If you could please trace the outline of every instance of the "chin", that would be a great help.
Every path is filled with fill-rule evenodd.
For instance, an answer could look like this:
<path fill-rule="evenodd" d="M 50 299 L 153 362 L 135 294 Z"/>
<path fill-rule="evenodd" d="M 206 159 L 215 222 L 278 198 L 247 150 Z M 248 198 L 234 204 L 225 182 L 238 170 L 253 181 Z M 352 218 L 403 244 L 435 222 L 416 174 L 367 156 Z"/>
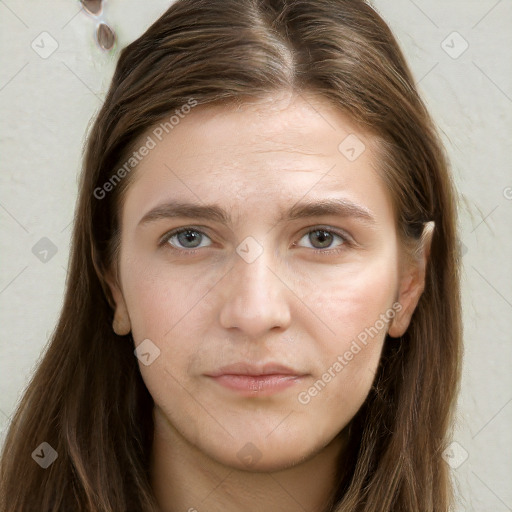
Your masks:
<path fill-rule="evenodd" d="M 270 442 L 264 438 L 252 441 L 233 440 L 229 446 L 217 446 L 212 450 L 204 451 L 213 459 L 226 466 L 239 470 L 258 473 L 275 472 L 285 470 L 303 463 L 316 455 L 326 445 L 314 446 L 309 446 L 306 439 L 296 439 L 291 443 L 286 443 L 286 439 L 276 438 Z"/>
<path fill-rule="evenodd" d="M 294 454 L 280 453 L 274 453 L 271 455 L 262 451 L 261 458 L 251 461 L 241 460 L 237 457 L 228 459 L 221 462 L 225 465 L 238 470 L 256 473 L 261 473 L 278 472 L 292 468 L 300 464 L 308 459 L 305 454 L 303 455 L 295 449 Z"/>

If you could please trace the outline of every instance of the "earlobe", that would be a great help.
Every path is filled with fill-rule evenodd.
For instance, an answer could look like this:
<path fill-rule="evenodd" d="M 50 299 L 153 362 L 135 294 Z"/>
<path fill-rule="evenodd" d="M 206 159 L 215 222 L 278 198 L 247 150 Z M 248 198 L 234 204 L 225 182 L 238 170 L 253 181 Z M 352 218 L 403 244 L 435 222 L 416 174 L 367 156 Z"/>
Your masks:
<path fill-rule="evenodd" d="M 118 314 L 117 308 L 116 310 L 112 326 L 115 333 L 120 336 L 126 335 L 130 333 L 131 329 L 131 324 L 127 313 L 125 314 Z"/>
<path fill-rule="evenodd" d="M 413 314 L 424 288 L 424 280 L 422 280 L 418 272 L 414 275 L 410 275 L 402 281 L 398 301 L 402 306 L 399 312 L 397 312 L 390 325 L 388 332 L 389 336 L 396 338 L 400 337 L 406 332 Z"/>
<path fill-rule="evenodd" d="M 404 334 L 409 326 L 413 314 L 425 287 L 426 271 L 427 265 L 430 255 L 430 251 L 434 228 L 434 221 L 426 222 L 420 241 L 419 249 L 415 254 L 401 278 L 399 285 L 398 301 L 402 307 L 396 314 L 391 323 L 388 332 L 390 337 L 398 338 Z"/>
<path fill-rule="evenodd" d="M 123 294 L 115 279 L 111 275 L 107 275 L 105 278 L 111 293 L 113 299 L 115 303 L 114 309 L 115 309 L 113 322 L 112 325 L 114 331 L 117 335 L 121 336 L 129 334 L 131 330 L 131 323 Z"/>

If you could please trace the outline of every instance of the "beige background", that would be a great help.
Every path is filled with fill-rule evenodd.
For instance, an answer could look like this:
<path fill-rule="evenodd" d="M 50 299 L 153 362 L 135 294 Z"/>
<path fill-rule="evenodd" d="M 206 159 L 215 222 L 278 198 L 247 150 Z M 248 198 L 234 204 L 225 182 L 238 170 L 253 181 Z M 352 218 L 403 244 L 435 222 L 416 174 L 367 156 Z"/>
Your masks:
<path fill-rule="evenodd" d="M 508 0 L 435 0 L 380 0 L 373 2 L 395 32 L 409 60 L 421 92 L 438 123 L 451 158 L 453 170 L 461 201 L 461 234 L 464 268 L 465 367 L 453 445 L 447 455 L 460 491 L 458 511 L 499 512 L 512 511 L 512 356 L 512 247 L 511 238 L 512 204 L 511 139 L 512 129 L 512 3 Z M 0 220 L 1 240 L 0 298 L 0 426 L 3 436 L 6 425 L 57 320 L 62 301 L 68 258 L 70 227 L 76 196 L 82 146 L 87 125 L 102 103 L 119 49 L 140 35 L 169 5 L 169 1 L 109 0 L 103 16 L 115 28 L 120 42 L 113 54 L 102 52 L 93 41 L 94 21 L 81 11 L 78 0 L 0 0 L 0 46 L 2 50 L 0 82 L 1 156 Z M 45 263 L 35 256 L 43 245 L 48 251 Z"/>

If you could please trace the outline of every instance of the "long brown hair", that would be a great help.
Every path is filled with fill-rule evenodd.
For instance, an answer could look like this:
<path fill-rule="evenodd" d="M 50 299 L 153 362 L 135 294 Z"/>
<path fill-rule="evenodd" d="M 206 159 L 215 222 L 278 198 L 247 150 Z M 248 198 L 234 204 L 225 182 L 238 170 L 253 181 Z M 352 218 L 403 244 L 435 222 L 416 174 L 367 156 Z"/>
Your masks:
<path fill-rule="evenodd" d="M 369 396 L 352 422 L 349 446 L 340 464 L 339 484 L 332 499 L 332 512 L 447 512 L 452 498 L 447 467 L 441 457 L 449 430 L 459 381 L 461 354 L 461 324 L 455 195 L 442 145 L 397 43 L 383 19 L 362 0 L 177 0 L 143 35 L 122 50 L 106 99 L 88 136 L 74 221 L 71 255 L 63 309 L 47 349 L 13 417 L 4 445 L 0 469 L 0 511 L 157 511 L 149 480 L 149 457 L 153 434 L 152 399 L 140 375 L 131 336 L 117 336 L 112 332 L 113 303 L 105 278 L 108 269 L 115 268 L 119 236 L 119 213 L 124 193 L 133 173 L 116 182 L 108 194 L 97 191 L 118 172 L 144 133 L 193 100 L 197 105 L 241 101 L 245 98 L 262 98 L 284 89 L 321 95 L 380 140 L 379 170 L 391 194 L 396 214 L 397 229 L 405 247 L 418 240 L 425 221 L 436 222 L 424 290 L 406 333 L 401 338 L 386 340 L 379 369 Z M 59 454 L 54 463 L 44 470 L 31 459 L 31 452 L 45 441 Z"/>

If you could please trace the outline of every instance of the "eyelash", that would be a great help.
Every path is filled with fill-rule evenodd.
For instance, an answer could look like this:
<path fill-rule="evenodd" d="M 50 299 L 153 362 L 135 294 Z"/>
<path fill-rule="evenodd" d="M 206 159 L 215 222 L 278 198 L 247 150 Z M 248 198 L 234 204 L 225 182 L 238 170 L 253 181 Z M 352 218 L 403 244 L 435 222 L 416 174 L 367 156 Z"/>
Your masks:
<path fill-rule="evenodd" d="M 306 235 L 316 231 L 323 231 L 337 236 L 342 239 L 342 243 L 340 247 L 336 249 L 311 249 L 314 254 L 329 255 L 338 254 L 346 250 L 347 247 L 351 247 L 353 244 L 351 238 L 345 233 L 334 229 L 321 226 L 315 226 L 315 227 L 306 232 L 301 235 L 301 240 Z M 191 226 L 187 227 L 178 228 L 167 233 L 160 239 L 159 246 L 168 248 L 173 251 L 184 252 L 191 256 L 203 248 L 187 250 L 189 249 L 178 249 L 168 244 L 169 240 L 174 236 L 184 232 L 190 231 L 195 232 L 210 238 L 205 232 L 195 227 Z M 295 242 L 293 246 L 297 246 Z"/>

